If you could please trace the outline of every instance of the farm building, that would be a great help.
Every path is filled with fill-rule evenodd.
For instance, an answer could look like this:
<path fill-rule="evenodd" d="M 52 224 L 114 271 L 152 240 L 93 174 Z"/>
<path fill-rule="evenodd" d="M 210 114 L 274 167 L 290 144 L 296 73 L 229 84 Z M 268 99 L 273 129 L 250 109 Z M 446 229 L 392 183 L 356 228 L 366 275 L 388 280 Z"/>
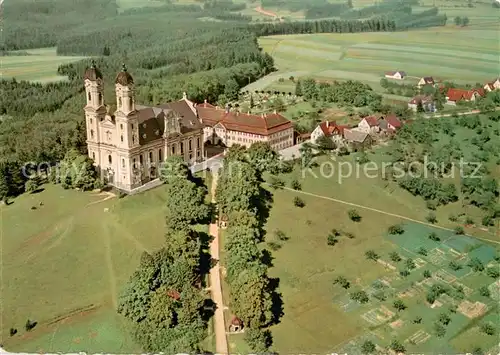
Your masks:
<path fill-rule="evenodd" d="M 294 131 L 294 140 L 295 144 L 300 144 L 310 139 L 311 139 L 311 133 L 301 133 L 297 131 Z"/>
<path fill-rule="evenodd" d="M 358 125 L 358 130 L 365 132 L 369 134 L 378 133 L 380 129 L 379 126 L 379 121 L 377 117 L 373 116 L 368 116 L 364 118 L 363 118 Z"/>
<path fill-rule="evenodd" d="M 356 128 L 352 129 L 344 129 L 344 137 L 347 142 L 355 149 L 359 149 L 363 148 L 368 147 L 372 144 L 373 140 L 369 134 L 360 130 Z"/>
<path fill-rule="evenodd" d="M 434 86 L 435 84 L 435 80 L 431 77 L 422 77 L 417 84 L 418 87 L 421 87 L 426 85 L 430 85 Z"/>
<path fill-rule="evenodd" d="M 395 131 L 402 127 L 402 122 L 398 119 L 396 115 L 392 114 L 385 117 L 381 117 L 379 121 L 379 126 L 382 131 Z"/>
<path fill-rule="evenodd" d="M 345 125 L 337 125 L 335 121 L 326 121 L 320 123 L 311 134 L 311 141 L 313 144 L 317 144 L 319 138 L 323 136 L 328 137 L 326 138 L 331 138 L 333 142 L 337 144 L 341 144 L 343 140 L 344 136 L 344 130 L 349 127 Z"/>
<path fill-rule="evenodd" d="M 408 102 L 408 108 L 416 112 L 418 108 L 418 105 L 422 105 L 424 111 L 429 112 L 435 112 L 437 111 L 436 106 L 434 100 L 431 96 L 421 95 L 417 95 Z"/>
<path fill-rule="evenodd" d="M 470 90 L 450 88 L 446 95 L 446 104 L 451 105 L 456 105 L 459 101 L 463 101 L 467 102 L 474 101 L 480 97 L 484 96 L 484 89 L 474 89 Z"/>
<path fill-rule="evenodd" d="M 497 78 L 497 79 L 491 82 L 486 83 L 484 87 L 484 90 L 488 91 L 488 92 L 500 89 L 500 78 Z"/>
<path fill-rule="evenodd" d="M 396 71 L 394 72 L 386 72 L 385 75 L 386 78 L 396 79 L 400 80 L 405 78 L 407 76 L 405 71 Z"/>

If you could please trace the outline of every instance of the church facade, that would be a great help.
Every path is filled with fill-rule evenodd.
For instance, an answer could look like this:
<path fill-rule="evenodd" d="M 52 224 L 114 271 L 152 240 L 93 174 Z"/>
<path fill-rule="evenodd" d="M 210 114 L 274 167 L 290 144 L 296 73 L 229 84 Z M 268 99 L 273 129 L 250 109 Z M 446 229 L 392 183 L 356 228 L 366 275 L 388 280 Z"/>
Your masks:
<path fill-rule="evenodd" d="M 271 114 L 253 115 L 211 105 L 206 102 L 198 105 L 190 101 L 185 94 L 181 100 L 152 107 L 137 105 L 135 101 L 133 78 L 124 66 L 115 79 L 116 112 L 111 112 L 104 101 L 104 93 L 103 76 L 94 63 L 85 72 L 84 77 L 86 100 L 85 112 L 88 153 L 109 185 L 125 191 L 130 191 L 146 183 L 159 177 L 160 164 L 171 155 L 180 155 L 188 165 L 203 161 L 205 157 L 204 144 L 216 144 L 228 147 L 236 143 L 247 147 L 256 142 L 267 142 L 275 151 L 293 146 L 293 126 L 286 118 L 275 112 Z"/>

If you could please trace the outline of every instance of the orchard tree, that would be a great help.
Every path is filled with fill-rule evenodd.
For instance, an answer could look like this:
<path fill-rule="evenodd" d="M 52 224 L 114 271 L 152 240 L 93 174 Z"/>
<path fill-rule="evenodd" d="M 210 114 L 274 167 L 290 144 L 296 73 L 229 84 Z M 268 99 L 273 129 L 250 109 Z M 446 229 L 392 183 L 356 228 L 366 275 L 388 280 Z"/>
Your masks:
<path fill-rule="evenodd" d="M 369 250 L 365 252 L 366 259 L 376 261 L 379 259 L 379 255 L 374 251 L 373 250 Z"/>
<path fill-rule="evenodd" d="M 351 220 L 355 222 L 360 222 L 362 218 L 358 212 L 357 211 L 357 210 L 352 209 L 348 211 L 348 215 Z"/>
<path fill-rule="evenodd" d="M 249 346 L 252 352 L 260 354 L 267 352 L 269 348 L 272 344 L 272 338 L 271 334 L 269 330 L 264 330 L 260 328 L 250 327 L 246 327 L 244 335 L 244 339 Z"/>
<path fill-rule="evenodd" d="M 404 346 L 397 340 L 393 340 L 390 345 L 390 349 L 397 353 L 402 353 L 406 352 L 406 350 Z"/>
<path fill-rule="evenodd" d="M 364 354 L 371 354 L 375 353 L 376 348 L 375 344 L 371 341 L 369 340 L 367 340 L 363 342 L 361 346 L 361 352 Z"/>
<path fill-rule="evenodd" d="M 397 311 L 401 311 L 406 309 L 407 307 L 402 300 L 398 299 L 393 302 L 393 306 Z"/>

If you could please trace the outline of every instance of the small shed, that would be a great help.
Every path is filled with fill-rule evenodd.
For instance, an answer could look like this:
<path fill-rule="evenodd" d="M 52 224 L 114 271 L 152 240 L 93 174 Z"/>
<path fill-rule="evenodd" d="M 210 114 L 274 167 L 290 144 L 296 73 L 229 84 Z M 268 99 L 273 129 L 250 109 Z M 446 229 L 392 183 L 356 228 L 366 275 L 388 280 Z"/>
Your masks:
<path fill-rule="evenodd" d="M 232 332 L 243 332 L 243 324 L 242 320 L 235 316 L 232 316 L 231 321 L 229 327 L 229 331 Z"/>
<path fill-rule="evenodd" d="M 228 220 L 228 216 L 225 214 L 223 214 L 220 216 L 219 223 L 220 228 L 225 229 L 227 228 Z"/>

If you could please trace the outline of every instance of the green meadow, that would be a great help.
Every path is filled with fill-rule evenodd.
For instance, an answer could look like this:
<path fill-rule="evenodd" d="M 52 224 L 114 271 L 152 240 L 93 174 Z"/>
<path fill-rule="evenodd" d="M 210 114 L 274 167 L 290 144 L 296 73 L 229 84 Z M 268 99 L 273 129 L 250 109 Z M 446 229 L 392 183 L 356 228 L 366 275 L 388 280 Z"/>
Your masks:
<path fill-rule="evenodd" d="M 471 351 L 473 345 L 480 345 L 485 351 L 495 345 L 496 338 L 479 333 L 478 325 L 499 314 L 495 299 L 480 296 L 477 291 L 480 286 L 491 284 L 496 281 L 482 273 L 474 273 L 466 266 L 446 285 L 464 285 L 467 292 L 465 300 L 487 304 L 488 312 L 472 321 L 461 313 L 453 314 L 445 336 L 441 338 L 434 334 L 434 324 L 439 314 L 453 305 L 459 305 L 461 301 L 442 296 L 442 307 L 431 308 L 424 300 L 429 285 L 414 286 L 423 281 L 423 270 L 432 271 L 432 283 L 442 282 L 440 276 L 452 273 L 448 267 L 449 261 L 456 260 L 465 265 L 470 258 L 479 256 L 485 265 L 492 263 L 500 241 L 498 236 L 471 229 L 466 231 L 490 239 L 493 243 L 469 237 L 456 235 L 451 231 L 439 227 L 452 228 L 453 224 L 447 220 L 447 214 L 464 212 L 459 203 L 437 209 L 438 228 L 425 224 L 426 209 L 424 201 L 379 178 L 355 177 L 339 181 L 337 173 L 329 177 L 321 174 L 321 167 L 317 167 L 304 177 L 298 170 L 280 177 L 288 188 L 292 179 L 299 181 L 302 190 L 271 189 L 274 201 L 266 227 L 266 241 L 280 244 L 281 248 L 272 252 L 271 276 L 279 278 L 279 289 L 283 296 L 284 307 L 281 322 L 272 327 L 274 350 L 280 353 L 339 353 L 360 354 L 360 344 L 368 338 L 383 349 L 394 339 L 400 340 L 411 353 L 429 353 L 437 350 L 452 353 Z M 404 259 L 423 259 L 408 277 L 401 277 L 398 272 L 405 268 Z M 369 294 L 369 303 L 361 305 L 350 300 L 349 292 L 363 290 Z M 384 288 L 386 299 L 381 301 L 372 296 L 376 281 L 386 281 L 390 285 Z M 387 227 L 398 223 L 404 223 L 405 234 L 396 236 L 387 235 Z M 393 270 L 379 262 L 368 260 L 365 255 L 366 250 L 374 250 L 383 262 L 393 263 Z M 327 236 L 334 229 L 342 232 L 336 245 L 327 246 Z M 344 276 L 352 286 L 347 291 L 332 282 L 337 276 Z M 376 315 L 383 306 L 394 313 L 385 320 L 377 320 Z M 402 299 L 408 309 L 398 313 L 392 305 L 395 299 Z M 350 221 L 348 211 L 354 207 L 362 217 L 360 222 Z M 390 260 L 389 253 L 396 251 L 403 260 L 396 264 Z M 283 231 L 290 239 L 282 242 L 274 234 L 277 229 Z M 293 200 L 296 195 L 306 203 L 304 208 L 294 207 Z M 350 206 L 329 198 L 362 205 L 379 211 Z M 239 336 L 229 338 L 237 350 L 241 349 Z M 433 231 L 442 239 L 437 243 L 427 238 Z M 416 253 L 421 246 L 427 249 L 429 255 L 423 256 Z M 424 318 L 421 324 L 414 324 L 413 319 L 420 315 Z M 411 218 L 424 223 L 410 222 L 395 215 Z M 442 260 L 438 257 L 441 251 L 448 252 Z M 318 163 L 326 162 L 328 158 L 320 157 Z M 474 209 L 467 209 L 468 214 L 475 215 Z M 354 238 L 346 237 L 345 232 L 352 233 Z M 413 336 L 419 341 L 412 343 Z"/>
<path fill-rule="evenodd" d="M 59 65 L 73 62 L 86 58 L 77 56 L 58 56 L 55 48 L 48 48 L 34 49 L 19 51 L 27 55 L 14 55 L 4 56 L 0 59 L 2 64 L 1 71 L 1 75 L 3 79 L 17 78 L 15 80 L 24 80 L 43 83 L 56 81 L 67 80 L 66 76 L 61 76 L 57 74 L 57 69 Z"/>
<path fill-rule="evenodd" d="M 452 80 L 458 83 L 481 83 L 492 80 L 498 76 L 498 32 L 493 28 L 479 28 L 472 26 L 468 28 L 456 28 L 452 26 L 411 31 L 390 33 L 320 34 L 288 35 L 264 37 L 259 39 L 260 46 L 274 57 L 278 71 L 248 86 L 244 90 L 269 90 L 294 91 L 294 83 L 288 80 L 289 76 L 300 77 L 313 77 L 324 81 L 343 80 L 359 80 L 371 85 L 375 90 L 381 90 L 379 82 L 386 71 L 404 70 L 409 77 L 405 81 L 413 82 L 424 76 L 431 76 L 438 80 Z M 280 82 L 280 77 L 286 80 Z"/>
<path fill-rule="evenodd" d="M 2 315 L 0 332 L 4 349 L 13 352 L 72 352 L 83 351 L 91 353 L 134 353 L 142 351 L 132 340 L 124 319 L 116 313 L 117 294 L 137 267 L 141 253 L 158 249 L 163 244 L 165 226 L 164 191 L 162 187 L 122 199 L 114 198 L 105 200 L 107 195 L 66 190 L 54 185 L 44 185 L 45 190 L 35 194 L 25 194 L 13 200 L 9 206 L 0 205 L 0 228 L 2 232 Z M 23 328 L 28 319 L 37 323 L 34 329 L 28 332 Z M 17 329 L 18 333 L 11 337 L 8 332 L 11 327 Z M 206 348 L 211 346 L 208 338 Z"/>

